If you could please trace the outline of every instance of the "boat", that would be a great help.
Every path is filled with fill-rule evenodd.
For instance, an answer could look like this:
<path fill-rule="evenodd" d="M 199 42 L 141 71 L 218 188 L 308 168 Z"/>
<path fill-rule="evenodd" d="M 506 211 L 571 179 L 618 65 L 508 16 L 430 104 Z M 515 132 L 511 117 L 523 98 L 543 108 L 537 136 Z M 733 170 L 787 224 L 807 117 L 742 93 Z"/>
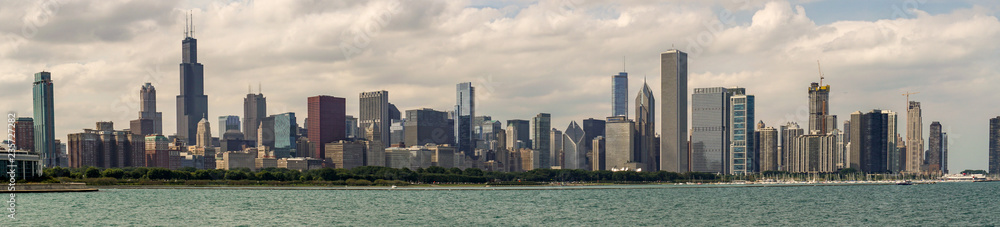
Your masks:
<path fill-rule="evenodd" d="M 897 182 L 896 185 L 912 185 L 914 184 L 910 181 L 905 181 L 901 182 Z"/>

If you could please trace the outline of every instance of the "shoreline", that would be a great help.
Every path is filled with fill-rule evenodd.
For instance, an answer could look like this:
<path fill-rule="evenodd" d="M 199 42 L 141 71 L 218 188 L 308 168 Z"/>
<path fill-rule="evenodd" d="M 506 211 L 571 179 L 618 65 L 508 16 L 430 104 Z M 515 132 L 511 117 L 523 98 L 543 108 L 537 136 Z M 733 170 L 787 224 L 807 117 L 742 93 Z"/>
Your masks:
<path fill-rule="evenodd" d="M 862 183 L 837 183 L 769 184 L 704 184 L 700 185 L 694 184 L 687 185 L 669 184 L 622 184 L 600 185 L 574 185 L 570 186 L 548 185 L 519 185 L 515 186 L 459 185 L 452 186 L 444 185 L 423 185 L 401 186 L 394 188 L 390 186 L 264 186 L 227 185 L 195 186 L 180 185 L 176 186 L 152 185 L 120 185 L 90 186 L 97 189 L 191 189 L 214 190 L 356 190 L 419 191 L 444 190 L 593 190 L 616 189 L 624 190 L 631 189 L 675 189 L 698 188 L 751 188 L 774 187 L 800 187 L 845 186 L 862 185 L 866 186 L 879 185 L 896 185 L 896 183 L 884 182 L 866 182 Z M 932 184 L 936 182 L 914 182 L 914 185 Z"/>

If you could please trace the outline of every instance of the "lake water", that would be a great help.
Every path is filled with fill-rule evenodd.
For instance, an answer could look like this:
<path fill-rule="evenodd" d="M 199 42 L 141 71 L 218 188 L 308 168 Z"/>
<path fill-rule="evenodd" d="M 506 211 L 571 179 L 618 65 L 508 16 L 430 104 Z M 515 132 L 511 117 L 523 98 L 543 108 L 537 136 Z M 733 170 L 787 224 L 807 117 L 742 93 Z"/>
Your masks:
<path fill-rule="evenodd" d="M 912 186 L 876 185 L 782 187 L 741 187 L 699 188 L 668 186 L 614 186 L 625 189 L 547 190 L 262 190 L 176 189 L 104 189 L 99 192 L 17 194 L 17 220 L 0 219 L 0 226 L 320 226 L 362 225 L 399 226 L 424 225 L 447 226 L 715 226 L 753 225 L 894 226 L 963 226 L 1000 225 L 1000 183 L 944 183 Z"/>

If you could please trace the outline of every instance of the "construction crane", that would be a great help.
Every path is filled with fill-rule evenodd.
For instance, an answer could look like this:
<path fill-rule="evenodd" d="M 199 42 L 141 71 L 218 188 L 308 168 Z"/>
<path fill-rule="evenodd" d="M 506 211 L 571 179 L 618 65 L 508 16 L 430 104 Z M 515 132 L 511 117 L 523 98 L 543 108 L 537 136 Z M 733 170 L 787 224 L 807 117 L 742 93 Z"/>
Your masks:
<path fill-rule="evenodd" d="M 907 102 L 906 101 L 907 105 L 908 107 L 909 105 L 909 96 L 914 94 L 918 94 L 921 92 L 910 92 L 906 91 L 908 92 L 901 95 L 906 96 Z"/>
<path fill-rule="evenodd" d="M 824 99 L 822 104 L 821 105 L 822 109 L 823 117 L 820 121 L 821 128 L 819 129 L 822 133 L 820 134 L 826 134 L 827 125 L 827 119 L 826 114 L 828 114 L 828 112 L 827 108 L 828 104 L 827 105 L 828 100 Z M 816 89 L 823 89 L 823 81 L 825 78 L 824 74 L 822 72 L 821 65 L 819 60 L 817 60 L 818 71 L 820 78 L 819 87 Z M 829 90 L 826 91 L 829 92 Z"/>
<path fill-rule="evenodd" d="M 825 78 L 823 73 L 822 72 L 820 62 L 821 61 L 817 60 L 817 64 L 820 78 L 819 86 L 822 87 L 823 85 L 823 81 Z"/>

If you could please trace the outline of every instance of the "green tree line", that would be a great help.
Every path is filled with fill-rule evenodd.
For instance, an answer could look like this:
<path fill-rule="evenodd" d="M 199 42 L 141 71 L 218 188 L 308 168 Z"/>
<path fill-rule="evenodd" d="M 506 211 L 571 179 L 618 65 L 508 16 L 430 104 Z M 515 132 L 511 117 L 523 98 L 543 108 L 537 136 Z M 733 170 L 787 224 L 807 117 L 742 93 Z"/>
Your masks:
<path fill-rule="evenodd" d="M 707 182 L 717 181 L 721 178 L 717 174 L 692 172 L 686 173 L 678 173 L 662 171 L 648 172 L 623 171 L 619 172 L 576 170 L 539 169 L 523 172 L 508 172 L 486 171 L 475 168 L 462 169 L 456 168 L 444 168 L 435 166 L 413 170 L 374 166 L 364 166 L 351 169 L 340 169 L 326 168 L 302 171 L 279 168 L 267 168 L 255 171 L 246 168 L 227 170 L 216 169 L 202 170 L 191 168 L 172 170 L 161 168 L 132 167 L 124 168 L 109 168 L 105 169 L 93 167 L 77 168 L 65 168 L 57 167 L 44 170 L 41 180 L 52 182 L 65 181 L 79 181 L 102 184 L 143 181 L 255 181 L 304 183 L 309 182 L 339 182 L 347 185 L 350 180 L 355 185 L 376 185 L 378 181 L 403 184 L 408 183 L 477 183 L 500 182 L 670 182 L 686 182 L 690 181 Z"/>

